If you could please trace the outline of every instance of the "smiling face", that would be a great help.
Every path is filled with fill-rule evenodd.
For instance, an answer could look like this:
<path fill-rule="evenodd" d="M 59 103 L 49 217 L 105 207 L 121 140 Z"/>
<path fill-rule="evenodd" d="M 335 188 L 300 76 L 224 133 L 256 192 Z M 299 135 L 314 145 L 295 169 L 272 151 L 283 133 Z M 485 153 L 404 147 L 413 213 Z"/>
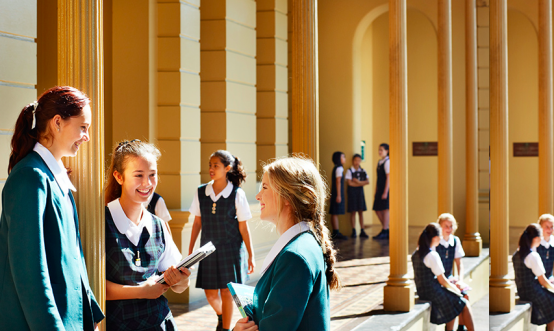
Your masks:
<path fill-rule="evenodd" d="M 157 174 L 157 163 L 153 157 L 148 158 L 142 157 L 130 156 L 126 163 L 123 175 L 115 171 L 114 176 L 119 184 L 122 186 L 121 200 L 131 201 L 138 204 L 141 204 L 148 201 L 148 198 L 152 195 L 156 188 L 158 179 Z"/>
<path fill-rule="evenodd" d="M 66 120 L 62 120 L 61 117 L 57 116 L 53 119 L 56 130 L 54 131 L 55 143 L 57 143 L 60 156 L 64 156 L 75 157 L 81 144 L 90 140 L 89 135 L 89 130 L 91 123 L 91 109 L 89 105 L 86 105 L 82 110 L 81 114 L 76 116 L 70 117 Z"/>
<path fill-rule="evenodd" d="M 263 176 L 260 192 L 256 196 L 256 200 L 260 201 L 261 213 L 261 219 L 267 221 L 277 224 L 277 220 L 279 216 L 279 209 L 277 200 L 278 196 L 271 186 L 268 173 L 266 172 Z"/>
<path fill-rule="evenodd" d="M 552 234 L 554 225 L 553 222 L 549 221 L 543 221 L 541 227 L 543 231 L 543 236 L 545 239 L 550 237 Z"/>
<path fill-rule="evenodd" d="M 443 238 L 446 240 L 448 240 L 453 231 L 453 226 L 452 221 L 445 219 L 441 221 L 440 224 L 442 231 Z"/>
<path fill-rule="evenodd" d="M 215 181 L 219 179 L 226 178 L 227 173 L 231 168 L 229 164 L 227 167 L 222 163 L 220 158 L 218 156 L 214 156 L 210 159 L 209 164 L 209 174 L 211 179 Z"/>

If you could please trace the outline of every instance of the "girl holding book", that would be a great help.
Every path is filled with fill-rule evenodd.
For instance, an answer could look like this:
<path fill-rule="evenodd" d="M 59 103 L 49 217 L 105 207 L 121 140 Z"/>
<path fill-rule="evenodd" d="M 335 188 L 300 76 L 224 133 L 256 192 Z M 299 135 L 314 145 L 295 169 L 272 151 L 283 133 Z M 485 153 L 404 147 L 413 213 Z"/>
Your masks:
<path fill-rule="evenodd" d="M 554 236 L 552 235 L 553 231 L 554 223 L 554 217 L 550 214 L 544 214 L 539 217 L 538 223 L 541 227 L 543 236 L 540 245 L 536 248 L 536 252 L 540 255 L 542 262 L 545 268 L 545 274 L 546 278 L 550 280 L 550 282 L 554 282 L 553 272 L 554 266 Z"/>
<path fill-rule="evenodd" d="M 72 87 L 58 86 L 45 91 L 38 100 L 24 107 L 16 122 L 12 140 L 8 169 L 9 174 L 2 192 L 2 208 L 0 226 L 0 330 L 58 330 L 93 330 L 104 317 L 90 287 L 80 239 L 78 215 L 72 193 L 75 189 L 69 178 L 68 171 L 62 162 L 62 157 L 75 157 L 81 144 L 88 142 L 91 123 L 90 101 L 84 93 Z"/>
<path fill-rule="evenodd" d="M 190 271 L 186 268 L 176 269 L 175 265 L 181 260 L 181 255 L 164 223 L 161 219 L 147 211 L 144 205 L 155 190 L 158 182 L 157 163 L 160 153 L 154 145 L 137 140 L 120 142 L 113 150 L 107 184 L 105 189 L 106 241 L 106 292 L 107 330 L 178 330 L 169 307 L 167 299 L 162 295 L 170 288 L 177 293 L 181 293 L 188 287 Z M 155 281 L 161 271 L 166 283 L 161 285 Z"/>
<path fill-rule="evenodd" d="M 515 273 L 515 280 L 519 296 L 521 300 L 532 302 L 531 323 L 537 325 L 547 324 L 546 331 L 554 331 L 554 287 L 548 280 L 545 273 L 545 269 L 540 256 L 537 252 L 532 250 L 537 248 L 541 243 L 541 227 L 535 223 L 529 225 L 525 230 L 520 237 L 518 250 L 513 255 L 512 260 Z"/>
<path fill-rule="evenodd" d="M 441 236 L 441 226 L 437 223 L 429 223 L 420 235 L 418 242 L 418 247 L 412 256 L 412 262 L 414 270 L 414 279 L 420 300 L 431 301 L 431 323 L 436 324 L 441 324 L 446 323 L 446 331 L 453 330 L 456 318 L 460 317 L 460 323 L 458 330 L 465 330 L 464 325 L 470 331 L 474 330 L 474 326 L 472 313 L 467 300 L 463 298 L 460 289 L 449 281 L 445 275 L 445 270 L 438 253 L 434 249 L 440 244 Z"/>
<path fill-rule="evenodd" d="M 201 230 L 201 245 L 212 242 L 216 248 L 215 252 L 200 262 L 196 287 L 204 289 L 208 301 L 218 316 L 218 324 L 216 330 L 229 330 L 234 306 L 234 300 L 227 286 L 228 282 L 237 283 L 245 283 L 255 267 L 253 250 L 247 220 L 252 218 L 246 196 L 240 185 L 246 180 L 246 174 L 239 158 L 224 150 L 218 150 L 209 157 L 209 173 L 212 180 L 207 184 L 201 185 L 196 192 L 193 202 L 189 211 L 195 218 L 192 229 L 189 250 L 189 254 L 193 252 L 195 243 Z"/>
<path fill-rule="evenodd" d="M 233 330 L 237 331 L 273 330 L 304 331 L 312 330 L 325 331 L 330 330 L 329 290 L 339 290 L 341 284 L 338 273 L 334 268 L 336 253 L 325 223 L 325 204 L 328 194 L 327 187 L 312 160 L 295 157 L 290 157 L 277 160 L 265 166 L 260 193 L 256 196 L 261 208 L 261 219 L 273 223 L 280 236 L 265 259 L 262 269 L 262 275 L 254 290 L 253 305 L 254 320 L 249 322 L 246 318 L 239 320 Z"/>

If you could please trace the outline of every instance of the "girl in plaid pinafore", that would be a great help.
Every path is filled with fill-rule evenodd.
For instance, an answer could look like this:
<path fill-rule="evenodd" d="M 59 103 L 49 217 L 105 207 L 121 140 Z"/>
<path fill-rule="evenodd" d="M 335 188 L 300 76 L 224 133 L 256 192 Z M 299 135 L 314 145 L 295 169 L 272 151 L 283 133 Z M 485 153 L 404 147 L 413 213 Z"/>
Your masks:
<path fill-rule="evenodd" d="M 537 224 L 531 224 L 526 229 L 521 236 L 519 240 L 519 248 L 514 254 L 512 259 L 515 275 L 515 280 L 519 296 L 521 300 L 532 302 L 531 319 L 532 324 L 540 325 L 547 324 L 547 330 L 550 331 L 554 330 L 554 292 L 554 287 L 548 280 L 545 275 L 545 270 L 540 257 L 537 252 L 531 250 L 540 245 L 541 239 L 541 227 Z"/>
<path fill-rule="evenodd" d="M 176 330 L 177 328 L 166 299 L 162 294 L 171 287 L 174 292 L 181 293 L 188 287 L 190 273 L 186 268 L 178 269 L 174 267 L 181 259 L 181 255 L 162 220 L 148 212 L 144 205 L 157 186 L 157 160 L 160 154 L 154 145 L 135 141 L 121 143 L 114 149 L 106 189 L 106 301 L 106 330 Z M 166 284 L 159 284 L 154 281 L 163 272 Z"/>
<path fill-rule="evenodd" d="M 540 216 L 538 223 L 542 227 L 543 238 L 540 245 L 536 249 L 536 251 L 540 256 L 545 269 L 545 276 L 552 282 L 554 279 L 553 275 L 554 263 L 554 236 L 552 235 L 554 224 L 554 217 L 550 214 L 544 214 Z"/>
<path fill-rule="evenodd" d="M 195 218 L 192 230 L 189 251 L 193 251 L 198 236 L 201 230 L 201 246 L 211 241 L 216 248 L 215 252 L 200 262 L 196 287 L 204 289 L 208 301 L 215 311 L 218 317 L 218 324 L 216 330 L 229 330 L 234 306 L 234 301 L 227 286 L 228 282 L 239 283 L 245 283 L 254 269 L 254 263 L 253 252 L 248 225 L 246 221 L 252 217 L 244 191 L 239 187 L 246 178 L 246 174 L 239 159 L 227 151 L 219 150 L 212 154 L 209 163 L 210 167 L 209 174 L 213 181 L 199 187 L 189 211 Z"/>
<path fill-rule="evenodd" d="M 420 299 L 431 302 L 431 322 L 434 324 L 441 324 L 446 323 L 446 330 L 452 330 L 456 317 L 460 316 L 468 330 L 473 330 L 473 317 L 467 300 L 461 297 L 461 292 L 456 286 L 448 281 L 444 274 L 444 268 L 439 257 L 437 252 L 431 249 L 440 243 L 441 227 L 436 223 L 430 223 L 425 229 L 419 237 L 418 248 L 412 255 L 412 262 L 414 270 L 414 280 L 416 284 L 417 292 Z M 463 325 L 460 326 L 463 331 Z"/>

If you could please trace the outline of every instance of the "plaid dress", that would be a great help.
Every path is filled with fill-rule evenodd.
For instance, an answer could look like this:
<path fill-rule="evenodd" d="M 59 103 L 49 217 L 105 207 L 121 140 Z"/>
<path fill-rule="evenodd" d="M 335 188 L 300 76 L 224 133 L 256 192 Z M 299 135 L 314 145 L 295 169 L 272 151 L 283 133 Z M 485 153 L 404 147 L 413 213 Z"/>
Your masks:
<path fill-rule="evenodd" d="M 424 263 L 417 249 L 412 256 L 412 263 L 414 270 L 414 279 L 419 297 L 422 300 L 431 302 L 431 323 L 436 324 L 441 324 L 446 323 L 456 318 L 462 311 L 467 304 L 467 300 L 458 296 L 442 287 L 431 270 Z"/>
<path fill-rule="evenodd" d="M 118 231 L 108 207 L 106 207 L 106 279 L 116 284 L 129 285 L 137 285 L 158 272 L 159 259 L 165 249 L 165 240 L 163 235 L 162 222 L 156 215 L 152 217 L 153 233 L 152 237 L 144 227 L 137 247 L 123 234 Z M 177 328 L 166 299 L 163 295 L 156 299 L 144 299 L 114 300 L 106 301 L 106 330 L 176 330 Z M 135 266 L 137 251 L 140 252 L 141 266 Z"/>
<path fill-rule="evenodd" d="M 378 163 L 377 170 L 377 187 L 374 199 L 373 210 L 378 211 L 385 210 L 389 210 L 389 205 L 390 189 L 386 199 L 382 199 L 383 194 L 386 186 L 386 178 L 385 163 L 390 162 L 388 156 L 385 161 L 381 164 Z"/>
<path fill-rule="evenodd" d="M 244 283 L 249 280 L 248 271 L 248 254 L 239 229 L 239 223 L 237 217 L 235 201 L 238 187 L 234 187 L 232 192 L 226 199 L 222 196 L 214 203 L 210 196 L 206 196 L 206 185 L 201 185 L 198 189 L 198 196 L 200 208 L 202 225 L 201 234 L 201 246 L 211 241 L 217 250 L 200 262 L 196 286 L 197 288 L 208 289 L 226 289 L 229 282 L 240 283 Z M 215 213 L 212 212 L 215 204 Z"/>
<path fill-rule="evenodd" d="M 545 268 L 545 275 L 547 279 L 551 277 L 553 273 L 554 263 L 554 246 L 551 245 L 548 249 L 541 244 L 537 247 L 536 251 L 540 256 L 542 261 Z"/>
<path fill-rule="evenodd" d="M 447 248 L 440 244 L 436 247 L 436 251 L 439 255 L 443 264 L 445 270 L 445 274 L 444 274 L 446 278 L 452 276 L 453 270 L 453 266 L 456 246 L 459 240 L 455 240 L 459 237 L 454 236 L 454 246 L 450 246 Z"/>
<path fill-rule="evenodd" d="M 540 285 L 539 281 L 533 273 L 531 269 L 524 265 L 524 261 L 521 257 L 519 251 L 516 251 L 512 259 L 515 275 L 515 280 L 519 296 L 522 300 L 532 302 L 531 323 L 537 325 L 541 325 L 549 323 L 554 320 L 554 293 L 550 292 Z"/>
<path fill-rule="evenodd" d="M 341 185 L 340 192 L 337 192 L 336 177 L 336 172 L 338 165 L 333 168 L 332 174 L 331 197 L 329 214 L 334 215 L 341 215 L 345 214 L 345 203 L 344 182 L 344 176 L 341 177 Z M 336 203 L 336 199 L 339 194 L 341 195 L 341 203 Z"/>
<path fill-rule="evenodd" d="M 367 209 L 364 192 L 364 188 L 362 186 L 358 187 L 354 187 L 348 186 L 348 200 L 347 211 L 350 212 L 362 211 L 366 211 Z M 360 181 L 364 181 L 367 180 L 367 174 L 365 170 L 360 167 L 357 171 L 352 172 L 353 169 L 346 170 L 352 173 L 352 179 L 356 178 Z"/>

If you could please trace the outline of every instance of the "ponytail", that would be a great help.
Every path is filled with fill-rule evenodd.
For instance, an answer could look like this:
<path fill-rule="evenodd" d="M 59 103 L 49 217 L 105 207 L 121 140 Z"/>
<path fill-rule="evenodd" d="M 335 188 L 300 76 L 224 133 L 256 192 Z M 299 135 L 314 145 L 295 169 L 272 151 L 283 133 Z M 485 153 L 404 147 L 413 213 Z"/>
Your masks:
<path fill-rule="evenodd" d="M 58 114 L 64 120 L 81 114 L 84 107 L 91 102 L 86 95 L 78 89 L 67 86 L 56 86 L 46 91 L 34 102 L 24 107 L 21 112 L 16 122 L 14 132 L 11 143 L 11 152 L 8 167 L 9 174 L 16 164 L 31 152 L 37 142 L 42 139 L 48 139 L 50 135 L 48 125 L 49 121 Z"/>
<path fill-rule="evenodd" d="M 423 260 L 428 253 L 430 252 L 431 248 L 431 243 L 433 238 L 441 235 L 441 226 L 437 223 L 429 223 L 426 227 L 422 232 L 418 240 L 418 250 L 420 258 Z"/>
<path fill-rule="evenodd" d="M 536 237 L 540 237 L 542 233 L 542 229 L 537 223 L 529 224 L 520 237 L 519 242 L 519 254 L 522 260 L 524 260 L 526 256 L 531 253 L 531 248 L 532 242 Z"/>
<path fill-rule="evenodd" d="M 236 187 L 240 187 L 242 183 L 246 180 L 247 175 L 241 162 L 239 158 L 234 156 L 229 152 L 225 150 L 218 150 L 211 155 L 210 159 L 215 156 L 217 156 L 225 167 L 231 165 L 231 170 L 227 172 L 226 178 Z"/>

